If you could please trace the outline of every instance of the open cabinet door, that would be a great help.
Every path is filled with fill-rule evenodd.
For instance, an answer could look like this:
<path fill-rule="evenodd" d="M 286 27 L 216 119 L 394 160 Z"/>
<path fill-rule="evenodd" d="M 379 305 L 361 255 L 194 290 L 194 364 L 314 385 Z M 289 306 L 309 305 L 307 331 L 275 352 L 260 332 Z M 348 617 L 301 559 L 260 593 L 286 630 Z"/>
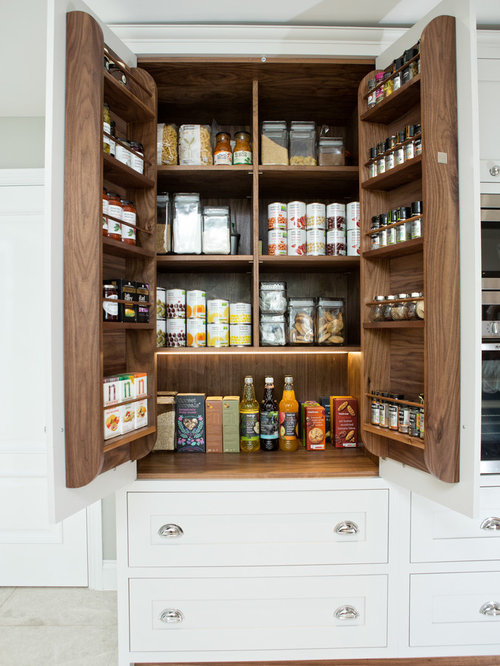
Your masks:
<path fill-rule="evenodd" d="M 423 200 L 422 238 L 370 251 L 369 236 L 365 236 L 361 278 L 367 302 L 373 295 L 424 290 L 426 320 L 412 322 L 370 323 L 363 312 L 364 437 L 367 448 L 380 457 L 380 476 L 461 513 L 473 516 L 478 508 L 479 482 L 481 394 L 479 164 L 479 146 L 475 16 L 469 0 L 444 0 L 377 59 L 377 70 L 383 70 L 421 39 L 420 74 L 403 89 L 370 110 L 363 92 L 367 80 L 360 87 L 360 150 L 374 144 L 384 130 L 390 136 L 410 123 L 422 123 L 422 155 L 370 179 L 366 165 L 361 172 L 361 202 L 365 222 L 383 211 Z M 412 396 L 423 391 L 425 399 L 425 440 L 399 435 L 370 424 L 370 394 L 389 390 Z M 453 51 L 456 42 L 456 77 Z M 367 159 L 362 152 L 360 163 Z"/>
<path fill-rule="evenodd" d="M 156 150 L 156 91 L 147 74 L 137 69 L 137 79 L 147 93 L 147 102 L 137 101 L 137 106 L 144 115 L 135 125 L 127 102 L 135 97 L 104 72 L 104 44 L 129 68 L 136 67 L 136 58 L 82 2 L 70 0 L 48 0 L 48 31 L 46 126 L 46 169 L 45 242 L 48 332 L 46 370 L 48 394 L 47 435 L 49 446 L 53 519 L 59 521 L 130 483 L 136 478 L 136 460 L 152 448 L 156 423 L 152 397 L 155 391 L 153 330 L 143 323 L 138 343 L 124 326 L 115 331 L 102 330 L 102 280 L 110 277 L 101 229 L 102 188 L 106 183 L 103 164 L 102 115 L 103 101 L 112 98 L 116 108 L 126 116 L 119 129 L 127 137 L 129 130 L 149 150 Z M 152 409 L 148 428 L 143 428 L 141 440 L 129 434 L 128 442 L 103 441 L 103 375 L 146 370 L 150 384 L 146 404 Z M 130 252 L 119 245 L 110 252 L 118 277 L 149 282 L 154 294 L 155 284 L 154 250 L 139 240 Z M 127 200 L 137 189 L 138 209 L 147 238 L 153 239 L 155 181 L 153 176 L 155 160 L 148 155 L 149 163 L 140 178 L 127 166 L 124 178 L 128 180 L 118 192 Z M 103 351 L 103 338 L 114 335 L 121 347 L 113 369 L 109 370 L 111 352 Z M 117 167 L 111 157 L 105 165 L 110 170 Z"/>

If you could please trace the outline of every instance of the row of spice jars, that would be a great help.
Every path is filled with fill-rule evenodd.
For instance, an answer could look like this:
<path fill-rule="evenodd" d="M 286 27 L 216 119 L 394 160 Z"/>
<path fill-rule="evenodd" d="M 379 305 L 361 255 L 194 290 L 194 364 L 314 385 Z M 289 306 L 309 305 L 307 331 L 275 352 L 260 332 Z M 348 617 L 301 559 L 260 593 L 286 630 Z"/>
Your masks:
<path fill-rule="evenodd" d="M 103 321 L 110 322 L 149 323 L 150 295 L 149 284 L 145 283 L 120 279 L 108 279 L 103 281 Z"/>
<path fill-rule="evenodd" d="M 135 204 L 128 200 L 122 199 L 119 194 L 107 191 L 103 187 L 102 220 L 102 235 L 111 239 L 121 241 L 128 244 L 136 245 L 136 220 L 137 216 Z"/>
<path fill-rule="evenodd" d="M 417 75 L 420 71 L 419 43 L 406 51 L 402 56 L 394 60 L 388 68 L 382 72 L 376 73 L 374 78 L 368 80 L 368 108 L 372 108 L 386 98 L 399 89 Z"/>
<path fill-rule="evenodd" d="M 374 302 L 370 305 L 369 320 L 373 322 L 411 320 L 424 320 L 424 303 L 423 292 L 417 291 L 409 293 L 403 293 L 387 295 L 375 295 Z"/>
<path fill-rule="evenodd" d="M 423 223 L 422 212 L 423 208 L 422 201 L 415 201 L 409 206 L 403 206 L 372 217 L 370 228 L 370 249 L 374 250 L 391 245 L 423 237 L 422 232 Z"/>
<path fill-rule="evenodd" d="M 134 170 L 141 174 L 144 174 L 144 150 L 143 145 L 139 142 L 127 139 L 123 137 L 116 137 L 115 132 L 115 123 L 111 118 L 109 105 L 104 102 L 103 117 L 103 151 Z"/>
<path fill-rule="evenodd" d="M 404 401 L 404 395 L 400 394 L 380 391 L 375 391 L 371 400 L 370 421 L 372 425 L 409 435 L 417 438 L 424 439 L 424 394 L 419 394 L 418 398 L 419 406 L 406 404 L 402 402 L 393 402 L 395 401 Z"/>
<path fill-rule="evenodd" d="M 412 159 L 422 153 L 422 133 L 420 124 L 413 124 L 400 131 L 374 146 L 369 149 L 369 161 L 367 164 L 370 178 L 380 175 L 407 161 Z"/>

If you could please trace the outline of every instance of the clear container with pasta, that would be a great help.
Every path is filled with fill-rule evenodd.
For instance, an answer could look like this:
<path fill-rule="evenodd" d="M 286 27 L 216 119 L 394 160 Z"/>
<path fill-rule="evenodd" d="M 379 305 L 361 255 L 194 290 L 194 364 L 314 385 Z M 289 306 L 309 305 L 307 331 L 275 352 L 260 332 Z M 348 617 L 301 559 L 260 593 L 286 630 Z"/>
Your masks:
<path fill-rule="evenodd" d="M 178 139 L 177 126 L 174 124 L 169 124 L 161 123 L 157 125 L 157 161 L 158 165 L 177 165 L 178 161 Z"/>
<path fill-rule="evenodd" d="M 207 125 L 186 125 L 179 126 L 179 138 L 178 142 L 179 160 L 179 165 L 212 165 L 213 161 L 211 139 L 211 128 Z"/>

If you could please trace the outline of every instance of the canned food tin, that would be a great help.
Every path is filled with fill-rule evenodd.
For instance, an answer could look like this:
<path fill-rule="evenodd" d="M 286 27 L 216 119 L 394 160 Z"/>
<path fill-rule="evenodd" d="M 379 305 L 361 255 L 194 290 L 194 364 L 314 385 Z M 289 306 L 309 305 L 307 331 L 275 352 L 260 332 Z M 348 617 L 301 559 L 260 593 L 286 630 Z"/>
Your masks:
<path fill-rule="evenodd" d="M 230 324 L 230 346 L 250 346 L 252 341 L 252 329 L 251 325 L 245 324 Z"/>
<path fill-rule="evenodd" d="M 207 322 L 210 324 L 219 323 L 228 324 L 229 320 L 229 305 L 228 301 L 221 299 L 213 299 L 207 301 Z"/>
<path fill-rule="evenodd" d="M 230 324 L 252 324 L 251 307 L 251 303 L 236 302 L 238 303 L 230 303 Z"/>
<path fill-rule="evenodd" d="M 185 319 L 172 319 L 168 318 L 166 324 L 167 324 L 166 333 L 167 347 L 182 347 L 186 346 L 186 323 Z"/>
<path fill-rule="evenodd" d="M 229 346 L 229 325 L 226 323 L 217 323 L 213 324 L 207 324 L 207 347 L 225 347 Z"/>
<path fill-rule="evenodd" d="M 306 207 L 306 228 L 308 231 L 313 229 L 324 230 L 325 228 L 325 213 L 326 209 L 325 204 L 319 203 L 309 203 Z"/>
<path fill-rule="evenodd" d="M 346 232 L 341 230 L 336 229 L 328 231 L 326 235 L 326 252 L 328 256 L 345 256 L 347 251 L 346 242 Z"/>
<path fill-rule="evenodd" d="M 299 201 L 294 201 L 287 204 L 287 228 L 289 231 L 293 229 L 304 230 L 306 229 L 306 203 Z"/>
<path fill-rule="evenodd" d="M 278 230 L 276 229 L 287 230 L 287 203 L 275 202 L 268 205 L 268 230 Z"/>
<path fill-rule="evenodd" d="M 321 229 L 307 230 L 307 256 L 324 256 L 326 252 L 326 235 L 325 230 Z"/>
<path fill-rule="evenodd" d="M 273 256 L 287 256 L 287 231 L 282 229 L 274 229 L 269 231 L 268 232 L 268 255 Z"/>
<path fill-rule="evenodd" d="M 360 256 L 360 229 L 352 229 L 347 231 L 347 256 Z"/>
<path fill-rule="evenodd" d="M 185 290 L 179 289 L 168 289 L 166 292 L 166 307 L 167 319 L 185 319 L 186 315 L 186 294 Z"/>
<path fill-rule="evenodd" d="M 355 201 L 347 204 L 346 209 L 346 222 L 347 230 L 356 229 L 360 229 L 360 202 Z"/>
<path fill-rule="evenodd" d="M 306 232 L 305 228 L 301 229 L 294 228 L 288 230 L 288 256 L 301 256 L 306 254 L 307 245 L 306 247 L 307 239 Z"/>
<path fill-rule="evenodd" d="M 162 347 L 166 346 L 166 320 L 157 320 L 156 324 L 157 338 L 157 347 Z"/>
<path fill-rule="evenodd" d="M 162 320 L 166 319 L 166 289 L 157 286 L 156 292 L 157 296 L 156 305 L 156 315 L 158 320 Z"/>
<path fill-rule="evenodd" d="M 339 203 L 332 203 L 327 205 L 326 210 L 327 226 L 327 230 L 330 231 L 337 229 L 345 232 L 346 226 L 346 205 Z"/>
<path fill-rule="evenodd" d="M 206 328 L 205 321 L 201 319 L 187 319 L 186 324 L 186 339 L 187 347 L 193 347 L 197 348 L 206 346 Z"/>
<path fill-rule="evenodd" d="M 205 321 L 206 319 L 206 293 L 201 290 L 189 290 L 186 294 L 186 315 L 187 319 L 199 319 Z"/>

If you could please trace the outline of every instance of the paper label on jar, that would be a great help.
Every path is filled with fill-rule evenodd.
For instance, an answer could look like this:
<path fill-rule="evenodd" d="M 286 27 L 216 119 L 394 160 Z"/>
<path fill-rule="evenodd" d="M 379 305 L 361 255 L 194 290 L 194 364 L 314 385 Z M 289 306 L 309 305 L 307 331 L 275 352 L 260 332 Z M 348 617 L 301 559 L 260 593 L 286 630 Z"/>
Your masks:
<path fill-rule="evenodd" d="M 114 235 L 122 237 L 121 236 L 121 223 L 116 221 L 109 218 L 108 219 L 108 235 Z"/>
<path fill-rule="evenodd" d="M 218 151 L 214 156 L 214 165 L 232 165 L 232 153 L 229 151 Z"/>
<path fill-rule="evenodd" d="M 314 229 L 325 229 L 325 205 L 321 203 L 313 203 L 307 204 L 306 211 L 306 226 L 307 230 Z"/>
<path fill-rule="evenodd" d="M 287 226 L 288 230 L 306 230 L 306 203 L 298 201 L 294 201 L 289 203 L 287 209 Z"/>
<path fill-rule="evenodd" d="M 268 230 L 287 230 L 287 205 L 284 203 L 277 202 L 269 204 L 268 209 Z"/>
<path fill-rule="evenodd" d="M 354 229 L 352 230 L 348 230 L 347 235 L 347 256 L 360 256 L 360 229 Z"/>
<path fill-rule="evenodd" d="M 268 255 L 278 256 L 287 256 L 287 231 L 278 229 L 273 229 L 268 232 Z"/>
<path fill-rule="evenodd" d="M 131 154 L 129 150 L 124 146 L 118 144 L 116 145 L 115 158 L 124 164 L 130 166 L 131 162 Z"/>
<path fill-rule="evenodd" d="M 135 153 L 131 153 L 131 168 L 138 172 L 139 173 L 143 174 L 144 172 L 144 160 L 138 155 L 133 154 Z"/>
<path fill-rule="evenodd" d="M 288 234 L 288 256 L 299 256 L 306 255 L 307 245 L 307 238 L 305 229 L 289 229 Z"/>
<path fill-rule="evenodd" d="M 136 240 L 136 231 L 134 227 L 130 227 L 126 225 L 121 225 L 121 230 L 122 240 Z M 136 222 L 136 214 L 131 211 L 126 211 L 124 210 L 122 214 L 122 221 L 127 222 L 135 226 Z"/>
<path fill-rule="evenodd" d="M 252 153 L 249 151 L 240 150 L 233 153 L 233 164 L 235 165 L 239 164 L 243 164 L 252 165 Z"/>
<path fill-rule="evenodd" d="M 110 202 L 108 206 L 108 215 L 109 215 L 116 218 L 120 220 L 122 219 L 123 211 L 122 207 L 119 205 Z"/>

